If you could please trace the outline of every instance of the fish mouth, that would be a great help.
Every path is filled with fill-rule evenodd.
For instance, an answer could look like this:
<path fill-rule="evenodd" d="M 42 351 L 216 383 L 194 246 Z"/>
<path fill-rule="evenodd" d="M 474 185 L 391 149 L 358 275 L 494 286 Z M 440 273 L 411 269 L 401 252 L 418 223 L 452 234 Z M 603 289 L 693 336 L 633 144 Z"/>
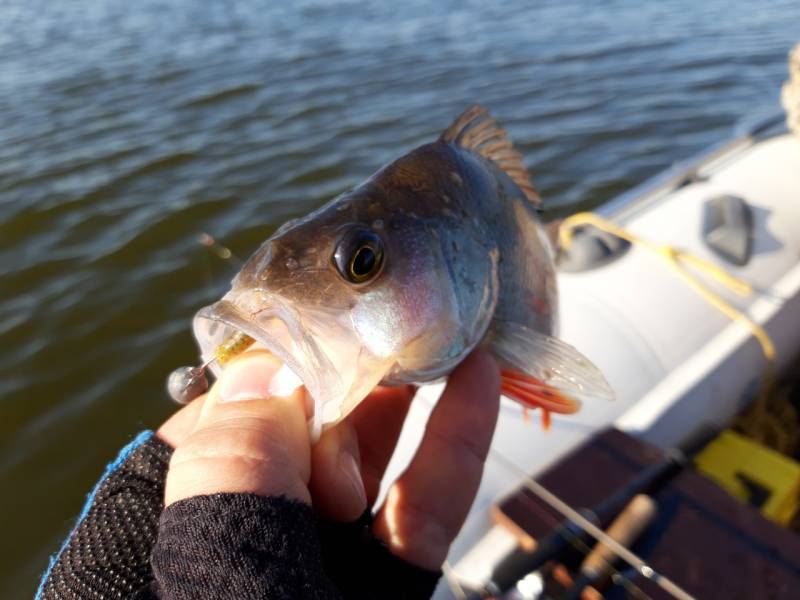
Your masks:
<path fill-rule="evenodd" d="M 237 332 L 246 334 L 282 361 L 287 368 L 300 380 L 313 400 L 314 412 L 310 423 L 312 439 L 317 439 L 323 426 L 335 424 L 345 417 L 380 381 L 387 369 L 376 361 L 366 352 L 346 318 L 324 311 L 298 311 L 288 302 L 275 295 L 255 290 L 231 290 L 223 299 L 200 310 L 194 317 L 193 330 L 204 362 L 212 360 L 218 347 Z M 215 376 L 219 376 L 225 366 L 214 360 L 209 366 Z"/>
<path fill-rule="evenodd" d="M 201 357 L 204 362 L 214 359 L 216 349 L 233 335 L 239 332 L 246 334 L 282 361 L 304 385 L 314 401 L 314 412 L 312 429 L 320 430 L 323 422 L 337 420 L 338 415 L 333 414 L 331 399 L 341 395 L 342 384 L 335 366 L 304 327 L 298 314 L 289 305 L 277 298 L 260 295 L 254 299 L 251 294 L 237 295 L 231 298 L 230 294 L 221 300 L 200 310 L 195 316 L 193 322 L 193 332 L 200 348 Z M 224 367 L 215 360 L 208 366 L 218 378 Z"/>

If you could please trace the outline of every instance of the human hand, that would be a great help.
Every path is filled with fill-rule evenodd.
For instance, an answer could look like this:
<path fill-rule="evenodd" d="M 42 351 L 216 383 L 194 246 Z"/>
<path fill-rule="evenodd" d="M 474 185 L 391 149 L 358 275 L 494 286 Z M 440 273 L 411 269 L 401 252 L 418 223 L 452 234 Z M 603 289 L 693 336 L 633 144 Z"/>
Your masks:
<path fill-rule="evenodd" d="M 193 496 L 221 492 L 250 492 L 265 496 L 284 495 L 310 504 L 325 518 L 342 522 L 354 520 L 377 498 L 379 485 L 395 447 L 414 392 L 413 387 L 378 388 L 344 421 L 324 432 L 317 444 L 310 448 L 307 425 L 308 409 L 302 389 L 286 397 L 267 398 L 270 379 L 281 365 L 266 352 L 253 351 L 234 359 L 206 397 L 199 398 L 164 424 L 157 434 L 175 448 L 166 480 L 165 504 Z M 409 467 L 389 491 L 386 502 L 373 521 L 373 531 L 394 555 L 425 569 L 438 570 L 465 518 L 477 491 L 499 408 L 499 371 L 493 359 L 485 351 L 476 351 L 451 374 L 447 387 L 432 414 L 422 442 Z"/>
<path fill-rule="evenodd" d="M 248 351 L 233 360 L 207 394 L 198 398 L 173 416 L 157 431 L 157 435 L 174 448 L 165 483 L 165 506 L 190 497 L 218 493 L 253 493 L 263 496 L 284 496 L 310 504 L 311 500 L 308 488 L 310 472 L 310 449 L 304 391 L 300 387 L 287 397 L 269 395 L 269 388 L 272 378 L 281 366 L 281 362 L 266 351 Z"/>

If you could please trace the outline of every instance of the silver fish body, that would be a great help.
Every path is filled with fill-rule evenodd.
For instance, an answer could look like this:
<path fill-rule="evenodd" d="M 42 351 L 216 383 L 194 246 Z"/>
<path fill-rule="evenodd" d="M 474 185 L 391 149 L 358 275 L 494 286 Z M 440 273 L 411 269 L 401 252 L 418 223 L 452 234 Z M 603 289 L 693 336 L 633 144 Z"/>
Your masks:
<path fill-rule="evenodd" d="M 504 392 L 524 403 L 559 411 L 559 405 L 537 400 L 543 391 L 561 390 L 570 397 L 611 395 L 602 374 L 574 349 L 553 337 L 557 323 L 557 290 L 552 250 L 537 217 L 537 197 L 519 154 L 485 110 L 475 106 L 461 115 L 434 143 L 423 145 L 376 172 L 370 179 L 303 218 L 285 224 L 254 253 L 235 278 L 230 292 L 219 302 L 198 312 L 193 328 L 205 359 L 211 356 L 216 345 L 235 330 L 245 332 L 279 356 L 302 381 L 314 399 L 317 425 L 334 423 L 346 416 L 377 384 L 423 383 L 444 377 L 475 347 L 482 343 L 496 355 L 514 379 L 504 380 Z"/>

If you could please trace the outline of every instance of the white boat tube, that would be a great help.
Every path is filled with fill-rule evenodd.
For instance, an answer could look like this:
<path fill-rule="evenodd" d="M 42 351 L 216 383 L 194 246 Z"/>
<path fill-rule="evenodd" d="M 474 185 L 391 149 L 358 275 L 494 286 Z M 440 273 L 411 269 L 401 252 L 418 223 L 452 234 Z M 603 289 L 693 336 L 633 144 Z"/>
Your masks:
<path fill-rule="evenodd" d="M 767 362 L 749 328 L 722 315 L 695 292 L 665 262 L 646 249 L 635 247 L 604 266 L 586 271 L 559 274 L 562 329 L 560 337 L 588 356 L 604 373 L 617 394 L 616 402 L 586 403 L 578 415 L 554 416 L 551 431 L 543 431 L 535 418 L 526 423 L 517 404 L 504 400 L 491 450 L 534 477 L 598 431 L 612 425 L 661 448 L 679 444 L 709 428 L 721 428 L 745 405 L 763 376 Z M 738 136 L 685 163 L 678 165 L 595 211 L 644 239 L 668 244 L 717 263 L 732 274 L 752 284 L 757 292 L 744 299 L 711 282 L 711 288 L 765 329 L 776 344 L 778 369 L 800 351 L 800 137 L 776 131 L 781 118 L 773 116 L 749 126 Z M 454 564 L 473 548 L 472 557 L 462 561 L 461 576 L 479 580 L 491 565 L 491 553 L 507 546 L 491 523 L 488 510 L 493 502 L 519 484 L 519 473 L 510 471 L 490 456 L 481 486 L 469 519 L 452 549 L 450 560 Z M 709 249 L 702 237 L 703 206 L 710 198 L 724 194 L 742 197 L 753 211 L 752 257 L 744 267 L 729 264 Z M 417 446 L 432 406 L 441 390 L 441 386 L 422 389 L 410 413 L 385 481 L 391 481 L 404 469 Z M 488 531 L 494 539 L 476 556 L 475 545 Z M 436 597 L 451 597 L 443 584 Z"/>

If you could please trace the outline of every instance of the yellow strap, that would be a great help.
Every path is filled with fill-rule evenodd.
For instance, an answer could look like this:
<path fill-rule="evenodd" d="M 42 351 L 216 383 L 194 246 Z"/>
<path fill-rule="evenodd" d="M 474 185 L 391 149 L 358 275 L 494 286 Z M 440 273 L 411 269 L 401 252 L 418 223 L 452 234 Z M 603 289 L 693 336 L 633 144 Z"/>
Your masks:
<path fill-rule="evenodd" d="M 710 304 L 732 320 L 741 322 L 748 326 L 760 345 L 767 360 L 775 361 L 776 352 L 772 339 L 762 327 L 710 289 L 684 266 L 689 265 L 699 271 L 703 272 L 738 295 L 746 296 L 752 293 L 752 286 L 746 282 L 733 276 L 717 265 L 700 257 L 687 253 L 668 245 L 661 245 L 644 239 L 593 213 L 581 212 L 570 216 L 561 223 L 559 231 L 560 245 L 567 250 L 571 244 L 575 228 L 585 225 L 590 225 L 630 242 L 647 248 L 666 260 L 693 289 Z"/>

